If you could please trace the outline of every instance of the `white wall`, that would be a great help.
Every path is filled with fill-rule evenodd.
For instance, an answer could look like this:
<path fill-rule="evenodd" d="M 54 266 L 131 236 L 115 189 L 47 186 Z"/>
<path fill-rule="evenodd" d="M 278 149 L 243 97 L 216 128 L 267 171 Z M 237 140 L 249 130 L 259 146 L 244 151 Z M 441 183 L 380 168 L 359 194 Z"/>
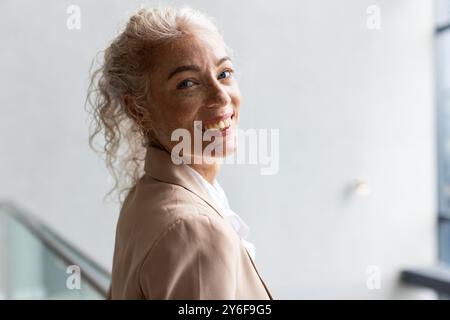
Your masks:
<path fill-rule="evenodd" d="M 235 49 L 243 99 L 241 128 L 280 128 L 280 170 L 277 176 L 261 176 L 257 166 L 224 166 L 220 179 L 234 208 L 251 227 L 251 241 L 255 242 L 258 267 L 277 298 L 432 298 L 428 291 L 410 289 L 397 284 L 398 272 L 405 267 L 431 264 L 436 260 L 435 225 L 435 157 L 432 1 L 414 0 L 368 1 L 364 0 L 246 1 L 204 1 L 169 2 L 191 4 L 216 17 L 231 47 Z M 0 198 L 12 199 L 36 214 L 106 267 L 110 268 L 118 208 L 113 204 L 102 204 L 102 196 L 110 187 L 107 173 L 102 162 L 88 149 L 86 117 L 83 107 L 90 61 L 97 51 L 104 48 L 126 18 L 126 14 L 135 10 L 142 1 L 9 1 L 0 4 L 3 19 L 0 82 Z M 82 11 L 81 30 L 67 30 L 66 25 L 66 8 L 71 4 L 78 4 Z M 374 3 L 381 8 L 381 30 L 375 31 L 366 29 L 366 8 Z M 369 197 L 359 197 L 348 192 L 349 187 L 360 175 L 366 175 L 372 192 Z M 366 269 L 370 265 L 377 265 L 382 272 L 382 290 L 368 290 Z"/>

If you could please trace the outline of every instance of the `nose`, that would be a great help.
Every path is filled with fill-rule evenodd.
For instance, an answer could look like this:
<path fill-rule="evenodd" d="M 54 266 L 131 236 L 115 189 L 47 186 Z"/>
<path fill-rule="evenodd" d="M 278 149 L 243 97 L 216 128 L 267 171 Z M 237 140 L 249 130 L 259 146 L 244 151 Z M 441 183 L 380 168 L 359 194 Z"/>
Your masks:
<path fill-rule="evenodd" d="M 215 80 L 208 88 L 208 100 L 206 105 L 211 108 L 223 107 L 229 105 L 231 101 L 231 98 L 226 89 L 220 82 L 216 81 Z"/>

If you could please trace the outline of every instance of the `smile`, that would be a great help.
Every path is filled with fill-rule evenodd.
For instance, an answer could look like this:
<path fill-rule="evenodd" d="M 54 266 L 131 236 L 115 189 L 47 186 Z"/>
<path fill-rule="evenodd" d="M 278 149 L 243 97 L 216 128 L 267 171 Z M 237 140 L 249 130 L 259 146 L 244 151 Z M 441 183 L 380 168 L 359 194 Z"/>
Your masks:
<path fill-rule="evenodd" d="M 210 130 L 220 130 L 222 131 L 227 129 L 232 126 L 234 115 L 234 113 L 230 113 L 230 114 L 219 117 L 214 120 L 207 121 L 203 122 L 203 126 L 202 127 L 203 131 Z"/>
<path fill-rule="evenodd" d="M 232 122 L 231 117 L 216 123 L 210 124 L 204 126 L 205 130 L 214 129 L 218 129 L 222 130 L 231 126 Z"/>

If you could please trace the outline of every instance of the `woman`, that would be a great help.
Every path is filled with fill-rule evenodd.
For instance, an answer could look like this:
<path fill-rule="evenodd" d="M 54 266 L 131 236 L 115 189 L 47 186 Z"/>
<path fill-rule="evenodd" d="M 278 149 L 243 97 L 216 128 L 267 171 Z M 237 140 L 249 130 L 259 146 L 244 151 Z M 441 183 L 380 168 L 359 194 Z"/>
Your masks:
<path fill-rule="evenodd" d="M 91 143 L 98 133 L 104 133 L 105 143 L 102 150 L 106 156 L 107 164 L 116 179 L 116 187 L 131 185 L 123 203 L 117 227 L 109 298 L 116 299 L 272 299 L 271 294 L 257 271 L 252 258 L 254 252 L 252 244 L 245 240 L 249 227 L 230 209 L 225 195 L 216 180 L 222 158 L 236 151 L 236 135 L 241 97 L 233 72 L 230 51 L 226 46 L 220 33 L 210 19 L 197 11 L 187 8 L 176 9 L 142 9 L 131 17 L 125 28 L 105 51 L 103 64 L 93 75 L 90 94 L 95 127 L 91 137 Z M 200 144 L 195 145 L 200 135 Z"/>

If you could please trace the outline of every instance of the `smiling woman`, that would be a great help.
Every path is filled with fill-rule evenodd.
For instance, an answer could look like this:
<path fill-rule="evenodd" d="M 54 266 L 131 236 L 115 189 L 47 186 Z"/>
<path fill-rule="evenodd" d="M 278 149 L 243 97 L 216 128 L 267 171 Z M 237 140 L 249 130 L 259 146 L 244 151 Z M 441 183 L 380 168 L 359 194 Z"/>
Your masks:
<path fill-rule="evenodd" d="M 271 294 L 254 265 L 255 248 L 247 239 L 249 228 L 239 216 L 231 210 L 226 196 L 216 179 L 220 166 L 220 158 L 236 152 L 236 136 L 241 96 L 234 74 L 231 50 L 225 45 L 222 35 L 207 16 L 188 7 L 179 9 L 142 9 L 132 16 L 124 29 L 104 52 L 104 62 L 93 74 L 88 100 L 91 107 L 93 125 L 90 141 L 92 146 L 97 135 L 102 134 L 105 140 L 101 150 L 105 155 L 106 163 L 116 181 L 113 191 L 118 190 L 125 195 L 117 225 L 110 294 L 111 299 L 272 299 Z M 172 161 L 177 141 L 172 140 L 172 133 L 180 128 L 194 137 L 196 130 L 214 135 L 214 144 L 224 152 L 204 154 L 211 140 L 201 142 L 201 148 L 193 148 L 176 155 L 184 159 L 179 165 Z"/>

